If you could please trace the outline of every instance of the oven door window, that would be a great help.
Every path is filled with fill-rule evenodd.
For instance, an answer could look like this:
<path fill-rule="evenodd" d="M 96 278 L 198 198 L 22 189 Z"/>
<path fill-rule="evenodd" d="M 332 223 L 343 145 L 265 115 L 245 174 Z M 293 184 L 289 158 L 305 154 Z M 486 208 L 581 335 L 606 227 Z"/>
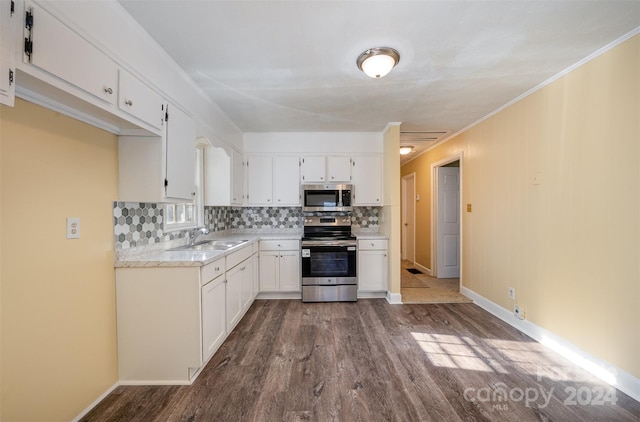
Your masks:
<path fill-rule="evenodd" d="M 303 272 L 303 277 L 355 277 L 355 251 L 347 251 L 345 247 L 312 247 L 310 251 L 309 257 L 303 258 L 302 262 Z"/>

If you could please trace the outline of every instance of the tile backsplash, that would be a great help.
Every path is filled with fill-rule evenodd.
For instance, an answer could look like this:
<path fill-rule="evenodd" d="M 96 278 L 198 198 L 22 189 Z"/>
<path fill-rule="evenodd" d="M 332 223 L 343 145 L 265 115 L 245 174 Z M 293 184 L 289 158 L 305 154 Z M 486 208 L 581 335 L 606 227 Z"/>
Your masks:
<path fill-rule="evenodd" d="M 113 202 L 114 239 L 116 250 L 148 245 L 178 239 L 185 237 L 186 230 L 165 233 L 163 227 L 163 205 L 154 203 Z M 304 214 L 301 207 L 205 207 L 204 214 L 204 224 L 212 232 L 216 232 L 228 230 L 280 230 L 285 229 L 302 231 Z M 380 207 L 354 207 L 352 214 L 352 224 L 354 230 L 366 229 L 377 230 Z"/>

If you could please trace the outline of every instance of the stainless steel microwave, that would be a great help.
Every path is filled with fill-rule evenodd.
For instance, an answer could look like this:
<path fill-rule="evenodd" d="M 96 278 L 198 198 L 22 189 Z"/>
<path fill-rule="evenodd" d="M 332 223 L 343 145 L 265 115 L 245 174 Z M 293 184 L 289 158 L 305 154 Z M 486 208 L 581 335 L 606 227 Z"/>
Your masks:
<path fill-rule="evenodd" d="M 311 212 L 318 211 L 352 211 L 352 203 L 353 185 L 349 184 L 306 184 L 302 186 L 303 211 L 307 211 Z"/>

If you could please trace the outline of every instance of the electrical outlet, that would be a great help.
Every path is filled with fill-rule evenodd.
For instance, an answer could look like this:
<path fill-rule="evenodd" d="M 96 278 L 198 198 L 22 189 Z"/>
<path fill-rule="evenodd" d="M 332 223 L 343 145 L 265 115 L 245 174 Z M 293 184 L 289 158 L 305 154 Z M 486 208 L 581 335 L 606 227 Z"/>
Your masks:
<path fill-rule="evenodd" d="M 76 239 L 80 238 L 80 219 L 78 218 L 67 218 L 66 221 L 66 235 L 67 239 Z"/>
<path fill-rule="evenodd" d="M 508 298 L 512 300 L 515 300 L 515 288 L 511 287 L 509 287 L 508 290 Z"/>
<path fill-rule="evenodd" d="M 518 319 L 523 320 L 525 319 L 524 312 L 525 311 L 518 306 L 519 305 L 514 305 L 514 314 Z"/>

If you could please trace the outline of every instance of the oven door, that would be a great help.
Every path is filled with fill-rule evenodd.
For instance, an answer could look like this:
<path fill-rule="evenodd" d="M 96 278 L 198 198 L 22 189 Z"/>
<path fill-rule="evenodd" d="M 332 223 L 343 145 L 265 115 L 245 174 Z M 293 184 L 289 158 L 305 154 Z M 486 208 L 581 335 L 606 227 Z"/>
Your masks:
<path fill-rule="evenodd" d="M 302 285 L 326 285 L 357 284 L 356 265 L 356 247 L 353 243 L 347 244 L 342 242 L 320 241 L 310 241 L 308 242 L 302 241 Z"/>

